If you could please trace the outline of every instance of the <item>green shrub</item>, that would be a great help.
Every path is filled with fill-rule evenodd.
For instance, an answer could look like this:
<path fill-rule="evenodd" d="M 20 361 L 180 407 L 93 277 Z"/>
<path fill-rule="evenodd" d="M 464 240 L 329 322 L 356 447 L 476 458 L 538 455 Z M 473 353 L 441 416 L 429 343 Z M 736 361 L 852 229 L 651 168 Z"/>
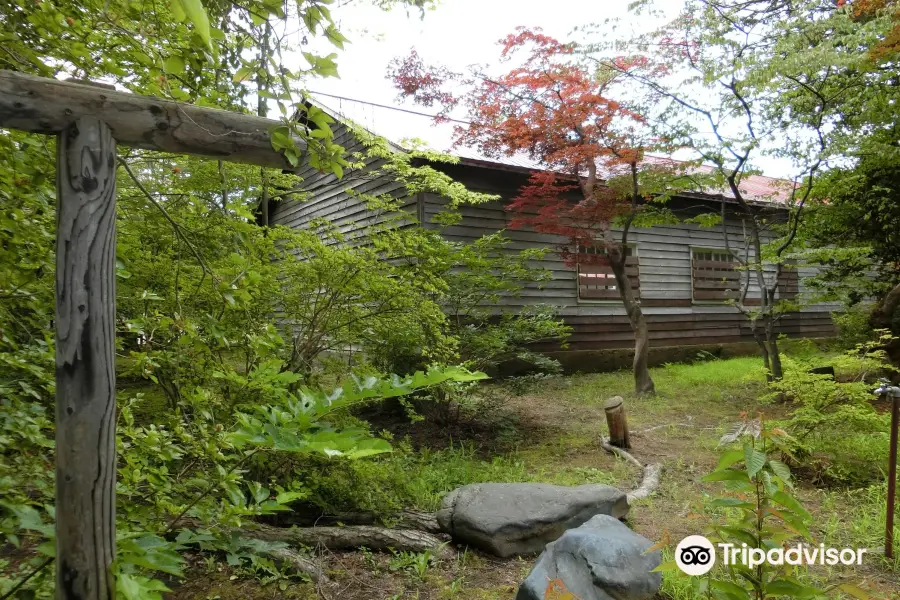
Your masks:
<path fill-rule="evenodd" d="M 866 302 L 847 307 L 844 311 L 832 313 L 832 319 L 838 331 L 838 341 L 841 346 L 847 348 L 853 347 L 857 344 L 864 343 L 872 338 L 872 330 L 869 324 L 869 318 L 872 311 L 872 306 Z"/>
<path fill-rule="evenodd" d="M 873 378 L 891 367 L 887 364 L 885 352 L 878 347 L 886 338 L 881 337 L 878 342 L 863 343 L 829 361 L 837 377 L 809 372 L 816 364 L 812 358 L 783 357 L 784 379 L 769 383 L 770 393 L 762 398 L 769 402 L 787 402 L 789 417 L 781 423 L 792 436 L 790 451 L 796 464 L 802 465 L 816 481 L 828 480 L 836 482 L 857 484 L 864 483 L 879 475 L 886 464 L 889 416 L 878 412 L 873 405 Z"/>
<path fill-rule="evenodd" d="M 702 480 L 721 483 L 727 491 L 727 495 L 706 502 L 709 508 L 724 511 L 725 518 L 716 520 L 703 534 L 716 548 L 721 544 L 732 544 L 735 548 L 747 547 L 751 557 L 754 550 L 762 556 L 799 542 L 813 543 L 809 527 L 812 517 L 795 496 L 791 473 L 787 465 L 779 460 L 780 456 L 790 451 L 791 436 L 779 428 L 766 428 L 760 419 L 749 419 L 745 418 L 721 438 L 720 445 L 724 446 L 717 468 Z M 762 600 L 779 597 L 792 598 L 814 598 L 841 591 L 858 598 L 869 598 L 863 591 L 850 584 L 837 584 L 824 590 L 811 586 L 797 571 L 771 565 L 760 557 L 758 565 L 732 564 L 718 564 L 704 576 L 687 579 L 675 573 L 677 566 L 672 558 L 657 569 L 671 574 L 666 577 L 666 588 L 678 598 L 714 598 L 718 600 Z"/>

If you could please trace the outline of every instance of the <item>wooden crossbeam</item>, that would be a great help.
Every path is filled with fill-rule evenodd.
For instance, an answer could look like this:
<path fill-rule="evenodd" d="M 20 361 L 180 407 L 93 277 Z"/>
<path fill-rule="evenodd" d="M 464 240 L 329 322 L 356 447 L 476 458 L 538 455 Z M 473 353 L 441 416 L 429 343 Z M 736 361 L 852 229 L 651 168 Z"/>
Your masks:
<path fill-rule="evenodd" d="M 0 70 L 0 127 L 57 136 L 56 371 L 56 548 L 58 600 L 113 600 L 116 596 L 112 567 L 115 556 L 115 489 L 116 467 L 115 436 L 115 231 L 116 145 L 191 155 L 288 170 L 293 168 L 281 152 L 273 150 L 269 137 L 273 128 L 282 125 L 279 121 L 116 91 L 106 86 L 62 81 Z M 299 153 L 307 150 L 304 141 L 296 140 Z"/>
<path fill-rule="evenodd" d="M 284 123 L 260 117 L 133 94 L 80 83 L 44 78 L 0 69 L 0 127 L 35 133 L 57 135 L 78 118 L 98 119 L 107 124 L 118 145 L 167 152 L 194 155 L 241 163 L 289 170 L 293 168 L 281 152 L 273 149 L 270 140 L 270 131 Z M 303 140 L 295 139 L 298 150 L 305 153 L 306 145 Z"/>

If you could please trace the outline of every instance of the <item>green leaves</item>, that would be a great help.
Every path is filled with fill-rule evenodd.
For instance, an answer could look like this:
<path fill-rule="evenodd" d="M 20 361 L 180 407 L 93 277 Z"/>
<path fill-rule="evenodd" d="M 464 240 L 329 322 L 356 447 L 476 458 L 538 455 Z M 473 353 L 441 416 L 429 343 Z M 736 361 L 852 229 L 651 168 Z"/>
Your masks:
<path fill-rule="evenodd" d="M 193 25 L 194 29 L 206 45 L 209 50 L 213 50 L 209 19 L 206 11 L 202 4 L 201 0 L 172 0 L 173 10 L 178 14 L 183 13 L 186 17 Z M 178 4 L 178 9 L 173 8 Z"/>
<path fill-rule="evenodd" d="M 167 73 L 174 74 L 181 74 L 185 69 L 185 62 L 181 57 L 173 55 L 167 58 L 165 62 L 165 68 Z"/>
<path fill-rule="evenodd" d="M 391 451 L 390 446 L 385 440 L 371 437 L 366 431 L 354 429 L 335 430 L 318 421 L 332 411 L 368 400 L 398 397 L 447 382 L 467 382 L 485 379 L 484 373 L 473 373 L 459 367 L 433 368 L 427 372 L 418 372 L 406 377 L 392 375 L 385 377 L 353 377 L 346 384 L 329 392 L 303 386 L 294 394 L 281 394 L 282 406 L 270 405 L 256 406 L 252 414 L 236 412 L 237 430 L 228 436 L 230 441 L 236 448 L 248 446 L 281 452 L 318 453 L 331 457 L 357 459 Z M 274 371 L 270 362 L 269 372 Z"/>
<path fill-rule="evenodd" d="M 234 74 L 232 79 L 233 83 L 240 83 L 248 79 L 253 72 L 253 67 L 248 65 L 244 65 L 239 68 Z"/>
<path fill-rule="evenodd" d="M 714 595 L 722 600 L 750 600 L 751 596 L 746 589 L 732 582 L 724 580 L 714 580 L 710 580 L 710 587 L 713 591 Z"/>
<path fill-rule="evenodd" d="M 785 464 L 768 456 L 781 451 L 778 444 L 785 435 L 780 429 L 767 429 L 760 420 L 742 422 L 727 435 L 733 442 L 741 437 L 749 437 L 741 450 L 727 450 L 721 455 L 717 469 L 705 477 L 703 481 L 721 481 L 729 487 L 740 491 L 737 497 L 716 498 L 706 504 L 711 508 L 730 509 L 738 518 L 712 528 L 712 533 L 724 542 L 767 552 L 799 537 L 812 540 L 807 524 L 811 517 L 801 503 L 788 493 L 791 472 Z M 741 564 L 735 564 L 720 572 L 714 571 L 708 585 L 713 598 L 724 600 L 748 600 L 752 597 L 776 597 L 785 596 L 798 599 L 820 597 L 823 592 L 794 578 L 775 576 L 780 573 L 776 568 L 764 563 L 752 570 Z"/>
<path fill-rule="evenodd" d="M 778 578 L 767 583 L 766 588 L 767 593 L 778 596 L 786 596 L 800 600 L 821 597 L 822 591 L 816 588 L 807 585 L 794 578 Z"/>
<path fill-rule="evenodd" d="M 740 450 L 731 450 L 723 453 L 721 456 L 718 464 L 716 470 L 720 470 L 733 465 L 738 462 L 739 462 L 745 458 L 745 453 Z"/>
<path fill-rule="evenodd" d="M 121 573 L 116 576 L 116 591 L 120 594 L 127 600 L 163 600 L 162 592 L 167 592 L 172 591 L 159 580 L 153 579 L 141 575 Z"/>
<path fill-rule="evenodd" d="M 803 519 L 808 520 L 812 518 L 810 514 L 801 503 L 785 491 L 777 491 L 772 496 L 772 500 L 800 516 Z"/>
<path fill-rule="evenodd" d="M 789 467 L 779 460 L 771 459 L 768 462 L 770 468 L 773 474 L 777 476 L 782 482 L 791 487 L 791 473 Z"/>
<path fill-rule="evenodd" d="M 744 448 L 745 458 L 745 466 L 749 477 L 754 478 L 762 469 L 766 464 L 767 456 L 747 443 Z"/>
<path fill-rule="evenodd" d="M 303 57 L 307 60 L 315 74 L 325 77 L 338 77 L 337 65 L 335 61 L 337 54 L 333 53 L 326 56 L 317 55 L 310 52 L 302 52 Z"/>

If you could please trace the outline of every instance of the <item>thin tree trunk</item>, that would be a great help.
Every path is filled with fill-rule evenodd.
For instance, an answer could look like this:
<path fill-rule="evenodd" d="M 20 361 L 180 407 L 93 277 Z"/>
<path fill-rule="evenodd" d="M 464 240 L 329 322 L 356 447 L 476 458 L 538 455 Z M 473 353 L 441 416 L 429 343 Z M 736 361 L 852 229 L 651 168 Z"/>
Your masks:
<path fill-rule="evenodd" d="M 270 86 L 268 74 L 269 45 L 271 30 L 271 25 L 266 21 L 264 28 L 263 46 L 260 50 L 260 69 L 257 76 L 257 86 L 258 92 L 268 91 Z M 261 192 L 260 197 L 260 221 L 263 228 L 268 228 L 270 220 L 269 217 L 269 205 L 268 174 L 264 168 L 260 168 L 260 175 Z M 259 117 L 267 117 L 267 109 L 266 98 L 260 93 L 258 93 L 258 102 L 257 111 Z"/>
<path fill-rule="evenodd" d="M 766 317 L 765 330 L 766 340 L 771 363 L 770 370 L 772 380 L 780 380 L 783 376 L 783 371 L 779 353 L 778 342 L 777 340 L 778 334 L 775 328 L 775 319 L 771 314 Z"/>
<path fill-rule="evenodd" d="M 871 314 L 869 322 L 870 326 L 874 329 L 891 329 L 893 322 L 895 313 L 900 305 L 900 284 L 897 284 L 879 303 Z"/>
<path fill-rule="evenodd" d="M 751 319 L 750 321 L 751 327 L 751 332 L 760 349 L 766 371 L 767 380 L 771 382 L 771 367 L 770 354 L 768 344 L 768 340 L 764 332 L 761 332 L 755 320 Z"/>
<path fill-rule="evenodd" d="M 631 282 L 627 275 L 625 264 L 626 258 L 623 252 L 618 248 L 609 248 L 608 253 L 609 262 L 615 278 L 628 317 L 635 336 L 635 351 L 633 365 L 633 371 L 635 382 L 635 392 L 640 395 L 655 393 L 655 387 L 649 372 L 649 329 L 639 303 L 634 296 L 631 287 Z"/>

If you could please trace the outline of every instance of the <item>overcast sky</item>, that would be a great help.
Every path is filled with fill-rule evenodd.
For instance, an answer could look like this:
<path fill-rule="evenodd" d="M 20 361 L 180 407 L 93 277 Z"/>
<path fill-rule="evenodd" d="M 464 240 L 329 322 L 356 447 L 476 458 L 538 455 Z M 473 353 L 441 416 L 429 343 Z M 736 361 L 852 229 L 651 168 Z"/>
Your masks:
<path fill-rule="evenodd" d="M 607 26 L 611 36 L 624 37 L 651 29 L 658 24 L 628 13 L 629 0 L 444 0 L 434 11 L 426 11 L 423 19 L 417 9 L 384 12 L 363 0 L 358 3 L 334 11 L 340 30 L 353 42 L 338 54 L 340 78 L 317 79 L 308 83 L 311 90 L 379 104 L 401 107 L 420 112 L 434 112 L 429 109 L 398 100 L 395 90 L 385 76 L 389 63 L 393 58 L 406 55 L 414 46 L 427 64 L 443 64 L 457 71 L 464 71 L 469 64 L 495 62 L 499 52 L 497 41 L 521 26 L 542 28 L 546 33 L 562 39 L 569 37 L 574 26 L 616 20 Z M 314 97 L 325 105 L 337 110 L 375 132 L 395 140 L 413 137 L 424 139 L 438 150 L 447 150 L 450 142 L 450 127 L 433 128 L 429 119 L 320 95 Z M 788 175 L 791 166 L 782 161 L 761 159 L 759 163 L 765 173 L 776 177 Z M 675 14 L 683 4 L 683 0 L 657 0 L 657 5 Z M 318 41 L 313 46 L 316 50 L 328 52 L 327 46 Z"/>

